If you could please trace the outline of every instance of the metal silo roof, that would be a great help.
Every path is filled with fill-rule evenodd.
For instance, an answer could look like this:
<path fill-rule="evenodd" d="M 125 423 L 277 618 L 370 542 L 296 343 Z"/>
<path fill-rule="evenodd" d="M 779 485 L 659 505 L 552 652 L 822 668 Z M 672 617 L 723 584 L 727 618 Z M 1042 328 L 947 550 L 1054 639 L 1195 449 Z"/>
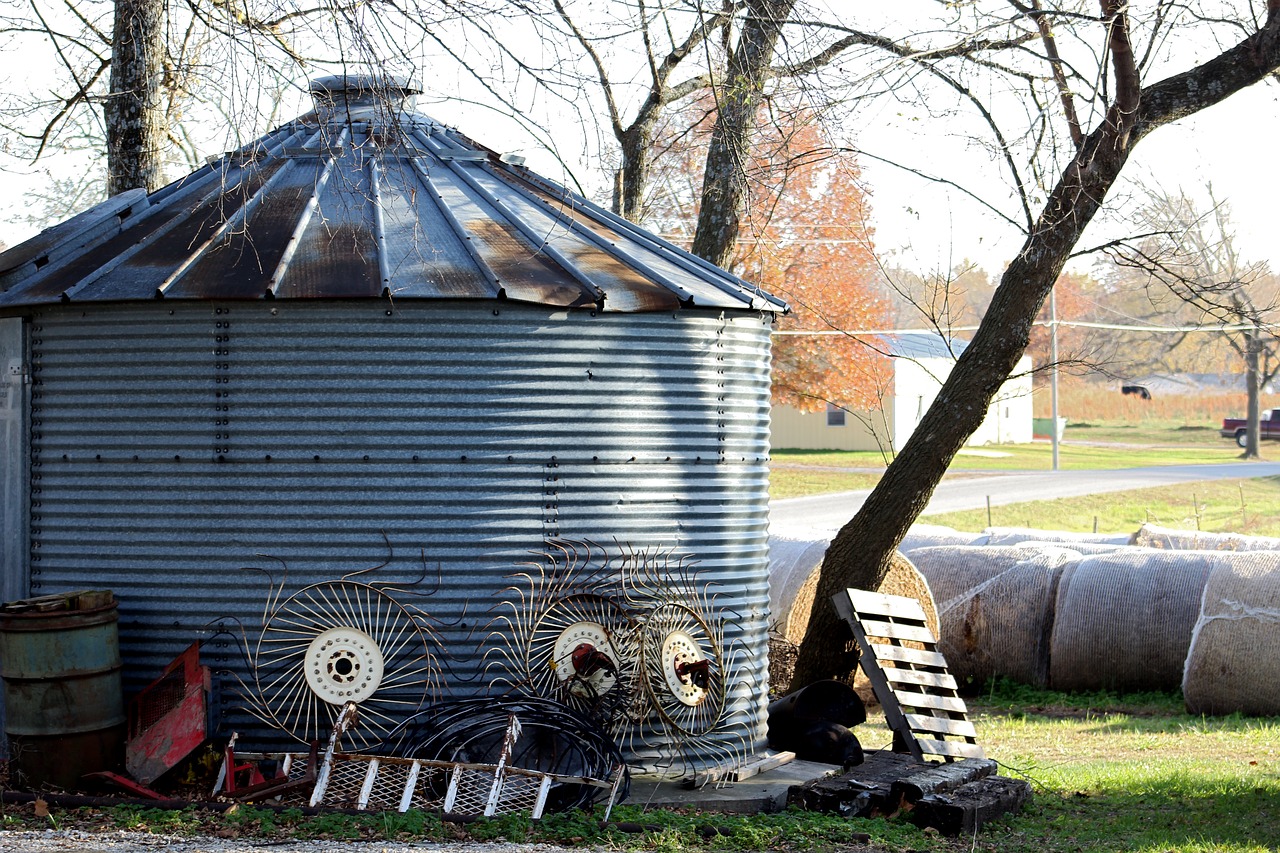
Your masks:
<path fill-rule="evenodd" d="M 221 300 L 366 298 L 425 299 L 496 299 L 618 312 L 664 311 L 689 306 L 783 312 L 785 303 L 442 125 L 411 110 L 412 88 L 399 82 L 352 76 L 313 82 L 318 108 L 150 195 L 140 190 L 122 193 L 0 255 L 0 310 L 60 302 L 83 303 L 168 299 Z"/>

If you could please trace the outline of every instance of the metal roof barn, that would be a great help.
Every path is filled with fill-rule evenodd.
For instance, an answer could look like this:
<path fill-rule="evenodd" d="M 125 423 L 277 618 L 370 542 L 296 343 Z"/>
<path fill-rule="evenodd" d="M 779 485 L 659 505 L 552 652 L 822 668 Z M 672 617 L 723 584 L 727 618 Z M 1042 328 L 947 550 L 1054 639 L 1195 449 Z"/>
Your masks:
<path fill-rule="evenodd" d="M 768 406 L 771 319 L 783 303 L 413 111 L 413 89 L 396 81 L 333 78 L 313 84 L 317 109 L 160 190 L 126 192 L 0 255 L 0 364 L 5 365 L 2 506 L 4 599 L 92 586 L 117 592 L 127 689 L 139 689 L 209 625 L 242 626 L 251 653 L 277 605 L 302 589 L 345 584 L 374 598 L 414 599 L 414 628 L 437 639 L 443 692 L 483 693 L 490 681 L 474 650 L 486 644 L 520 644 L 500 615 L 518 587 L 566 576 L 577 558 L 557 560 L 554 540 L 599 542 L 614 567 L 629 553 L 696 562 L 694 590 L 722 626 L 726 704 L 713 729 L 681 747 L 695 763 L 762 746 L 766 691 Z M 205 647 L 215 664 L 248 679 L 236 644 L 225 635 Z M 645 738 L 631 744 L 637 761 L 659 761 L 662 749 Z M 523 563 L 535 563 L 546 578 L 512 580 Z"/>

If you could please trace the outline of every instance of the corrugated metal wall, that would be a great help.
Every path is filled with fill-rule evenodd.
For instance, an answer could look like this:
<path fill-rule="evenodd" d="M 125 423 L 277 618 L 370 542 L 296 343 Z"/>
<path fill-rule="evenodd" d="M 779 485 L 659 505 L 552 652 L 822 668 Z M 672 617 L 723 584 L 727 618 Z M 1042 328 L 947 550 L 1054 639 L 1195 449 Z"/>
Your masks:
<path fill-rule="evenodd" d="M 120 598 L 122 651 L 132 686 L 148 681 L 211 621 L 234 616 L 253 634 L 267 591 L 264 579 L 239 567 L 289 568 L 288 590 L 382 563 L 389 537 L 395 557 L 378 578 L 409 582 L 422 574 L 422 554 L 445 578 L 428 608 L 444 622 L 465 616 L 467 632 L 484 622 L 514 568 L 550 536 L 672 548 L 697 558 L 701 578 L 719 585 L 719 603 L 730 617 L 725 640 L 747 651 L 727 736 L 760 746 L 766 690 L 769 319 L 753 314 L 730 316 L 687 310 L 672 314 L 601 315 L 503 303 L 315 302 L 161 303 L 39 311 L 32 319 L 31 593 L 78 587 L 111 587 Z M 460 627 L 443 633 L 459 646 L 478 641 Z M 237 667 L 229 646 L 212 650 Z"/>

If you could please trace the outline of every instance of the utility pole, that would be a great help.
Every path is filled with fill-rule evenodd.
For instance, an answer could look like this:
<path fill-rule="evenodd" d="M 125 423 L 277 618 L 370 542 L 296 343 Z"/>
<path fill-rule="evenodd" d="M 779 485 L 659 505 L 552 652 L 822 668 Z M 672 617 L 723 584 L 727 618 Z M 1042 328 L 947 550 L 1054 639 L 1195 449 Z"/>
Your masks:
<path fill-rule="evenodd" d="M 1051 391 L 1051 425 L 1050 430 L 1052 453 L 1052 471 L 1059 471 L 1059 421 L 1058 398 L 1058 326 L 1057 321 L 1055 288 L 1050 291 L 1049 299 L 1050 313 L 1051 360 L 1050 369 Z"/>

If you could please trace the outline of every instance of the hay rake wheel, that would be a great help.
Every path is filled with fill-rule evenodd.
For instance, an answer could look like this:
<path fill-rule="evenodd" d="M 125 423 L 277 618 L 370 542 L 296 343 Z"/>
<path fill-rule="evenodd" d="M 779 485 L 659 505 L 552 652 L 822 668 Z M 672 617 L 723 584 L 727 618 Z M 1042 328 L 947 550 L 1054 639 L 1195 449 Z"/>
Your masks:
<path fill-rule="evenodd" d="M 346 579 L 312 584 L 283 600 L 268 614 L 251 658 L 259 708 L 268 721 L 303 743 L 324 737 L 333 727 L 344 704 L 355 702 L 360 722 L 345 735 L 348 746 L 364 750 L 381 742 L 399 722 L 423 705 L 434 680 L 434 661 L 428 650 L 426 634 L 416 615 L 392 598 L 383 587 Z"/>
<path fill-rule="evenodd" d="M 695 609 L 681 602 L 667 601 L 656 603 L 645 615 L 641 640 L 639 644 L 644 690 L 651 706 L 664 725 L 680 737 L 697 738 L 709 733 L 720 723 L 725 704 L 725 664 L 721 634 Z"/>
<path fill-rule="evenodd" d="M 555 698 L 572 708 L 608 724 L 633 714 L 637 658 L 632 616 L 616 598 L 595 592 L 574 592 L 549 601 L 533 623 L 523 655 L 530 686 L 536 694 Z"/>

